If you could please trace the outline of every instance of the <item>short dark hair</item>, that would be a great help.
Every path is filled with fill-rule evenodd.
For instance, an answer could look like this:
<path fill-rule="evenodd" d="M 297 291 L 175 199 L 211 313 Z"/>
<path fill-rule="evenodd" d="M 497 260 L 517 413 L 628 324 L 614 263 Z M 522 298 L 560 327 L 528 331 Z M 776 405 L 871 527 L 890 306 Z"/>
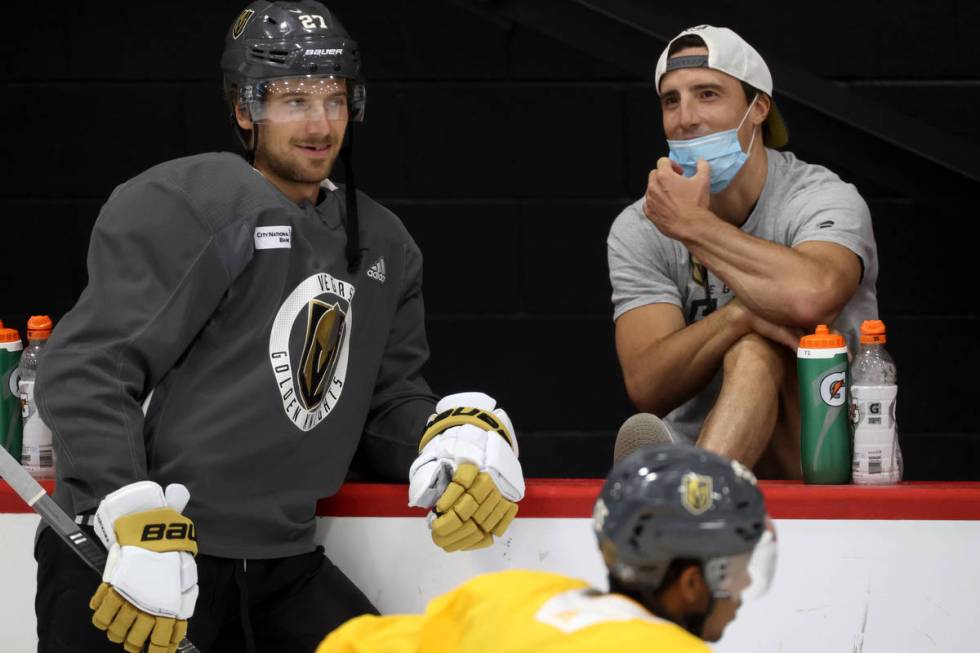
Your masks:
<path fill-rule="evenodd" d="M 670 45 L 668 52 L 668 59 L 672 57 L 675 53 L 686 48 L 696 48 L 700 47 L 707 48 L 707 45 L 701 37 L 694 34 L 687 34 L 674 40 Z M 762 91 L 743 81 L 739 80 L 748 104 Z M 769 132 L 768 123 L 763 123 L 763 134 L 764 140 L 768 138 Z"/>
<path fill-rule="evenodd" d="M 677 51 L 687 48 L 702 47 L 707 48 L 707 45 L 701 37 L 694 34 L 686 34 L 675 39 L 670 45 L 668 52 L 668 58 L 672 57 Z"/>

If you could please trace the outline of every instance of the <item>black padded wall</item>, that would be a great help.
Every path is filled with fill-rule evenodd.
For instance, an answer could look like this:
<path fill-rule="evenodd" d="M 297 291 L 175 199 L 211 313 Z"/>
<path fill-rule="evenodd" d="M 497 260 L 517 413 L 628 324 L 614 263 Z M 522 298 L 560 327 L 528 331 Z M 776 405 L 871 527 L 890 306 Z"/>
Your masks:
<path fill-rule="evenodd" d="M 643 193 L 646 173 L 665 149 L 652 83 L 530 29 L 444 0 L 345 0 L 329 3 L 361 45 L 368 82 L 367 120 L 359 129 L 356 162 L 359 186 L 400 215 L 423 249 L 431 358 L 428 376 L 437 393 L 480 388 L 497 397 L 512 415 L 522 436 L 523 459 L 529 475 L 602 475 L 607 468 L 616 427 L 631 413 L 615 357 L 604 238 L 618 210 Z M 0 178 L 0 320 L 22 329 L 29 313 L 65 314 L 84 287 L 86 241 L 101 204 L 115 185 L 162 160 L 199 152 L 237 149 L 220 92 L 218 63 L 225 31 L 241 9 L 240 2 L 106 2 L 45 4 L 45 11 L 8 6 L 6 38 L 0 41 L 0 156 L 5 168 Z M 790 148 L 806 161 L 824 164 L 857 185 L 871 205 L 881 260 L 880 305 L 901 376 L 900 422 L 909 478 L 977 478 L 978 459 L 976 326 L 973 220 L 977 184 L 807 107 L 781 98 L 777 97 L 792 132 Z M 975 5 L 948 0 L 926 5 L 907 0 L 888 3 L 826 3 L 761 7 L 728 1 L 676 7 L 665 19 L 665 32 L 702 22 L 733 26 L 770 60 L 781 60 L 861 97 L 941 129 L 949 143 L 980 146 L 979 15 Z M 635 54 L 652 68 L 661 46 Z"/>

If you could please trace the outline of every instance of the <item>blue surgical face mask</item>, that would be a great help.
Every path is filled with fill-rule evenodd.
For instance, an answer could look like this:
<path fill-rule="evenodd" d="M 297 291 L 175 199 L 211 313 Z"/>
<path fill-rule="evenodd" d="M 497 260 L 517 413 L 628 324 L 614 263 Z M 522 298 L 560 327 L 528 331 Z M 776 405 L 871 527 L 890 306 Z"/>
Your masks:
<path fill-rule="evenodd" d="M 748 115 L 758 95 L 751 102 L 738 127 L 687 140 L 667 140 L 669 147 L 669 158 L 681 165 L 685 177 L 693 177 L 696 172 L 696 164 L 699 159 L 704 159 L 710 166 L 710 193 L 718 193 L 725 189 L 736 175 L 749 156 L 742 151 L 738 136 L 738 132 Z M 754 128 L 748 149 L 751 152 L 756 130 Z"/>

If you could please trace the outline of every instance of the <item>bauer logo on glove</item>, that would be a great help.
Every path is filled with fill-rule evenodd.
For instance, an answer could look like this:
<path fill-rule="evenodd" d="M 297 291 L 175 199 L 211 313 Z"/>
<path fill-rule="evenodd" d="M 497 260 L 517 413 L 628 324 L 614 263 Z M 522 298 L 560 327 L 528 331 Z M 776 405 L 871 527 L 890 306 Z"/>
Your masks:
<path fill-rule="evenodd" d="M 471 424 L 495 432 L 503 438 L 516 450 L 516 441 L 509 430 L 493 414 L 479 408 L 465 407 L 457 407 L 441 412 L 430 419 L 420 441 L 419 448 L 420 452 L 432 438 L 453 426 L 465 424 Z"/>
<path fill-rule="evenodd" d="M 518 512 L 517 502 L 524 497 L 524 484 L 514 429 L 506 412 L 498 408 L 492 398 L 482 393 L 461 393 L 444 397 L 436 407 L 436 413 L 429 420 L 420 442 L 420 453 L 410 470 L 409 505 L 432 508 L 428 518 L 434 542 L 447 551 L 470 550 L 491 546 L 494 535 L 502 536 Z"/>
<path fill-rule="evenodd" d="M 133 515 L 118 518 L 115 527 L 117 534 L 125 530 L 132 529 L 134 525 L 142 524 L 142 530 L 138 539 L 141 547 L 155 549 L 150 543 L 169 541 L 181 541 L 196 542 L 196 532 L 193 524 L 188 518 L 176 513 L 171 509 L 140 512 L 138 517 Z M 172 550 L 173 546 L 166 544 L 167 550 Z M 166 519 L 169 521 L 155 521 L 158 519 Z M 155 520 L 148 523 L 144 520 Z"/>

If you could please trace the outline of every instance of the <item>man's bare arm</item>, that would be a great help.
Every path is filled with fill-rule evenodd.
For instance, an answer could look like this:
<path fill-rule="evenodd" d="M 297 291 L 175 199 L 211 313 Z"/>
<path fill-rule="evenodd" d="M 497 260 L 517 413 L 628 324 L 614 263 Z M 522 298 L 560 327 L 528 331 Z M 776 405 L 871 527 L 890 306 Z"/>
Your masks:
<path fill-rule="evenodd" d="M 685 243 L 694 256 L 730 287 L 749 309 L 765 319 L 780 324 L 807 327 L 820 323 L 830 323 L 840 312 L 856 290 L 861 278 L 861 265 L 858 256 L 845 247 L 831 242 L 809 241 L 792 248 L 748 235 L 732 225 L 713 216 L 711 220 L 696 223 Z"/>
<path fill-rule="evenodd" d="M 858 256 L 843 246 L 828 242 L 809 241 L 792 248 L 749 235 L 709 210 L 709 187 L 710 169 L 707 163 L 699 161 L 695 177 L 685 178 L 674 169 L 669 159 L 661 158 L 649 177 L 643 212 L 662 233 L 683 243 L 694 256 L 732 289 L 745 305 L 760 317 L 774 323 L 800 327 L 811 327 L 818 323 L 829 323 L 840 311 L 856 290 L 861 278 L 861 265 Z"/>
<path fill-rule="evenodd" d="M 754 314 L 736 299 L 691 325 L 686 327 L 680 308 L 672 304 L 653 304 L 636 308 L 621 315 L 616 322 L 616 345 L 628 395 L 638 410 L 664 415 L 692 397 L 706 385 L 717 371 L 726 352 L 740 338 L 753 331 L 795 350 L 800 335 L 789 329 L 767 322 Z"/>

